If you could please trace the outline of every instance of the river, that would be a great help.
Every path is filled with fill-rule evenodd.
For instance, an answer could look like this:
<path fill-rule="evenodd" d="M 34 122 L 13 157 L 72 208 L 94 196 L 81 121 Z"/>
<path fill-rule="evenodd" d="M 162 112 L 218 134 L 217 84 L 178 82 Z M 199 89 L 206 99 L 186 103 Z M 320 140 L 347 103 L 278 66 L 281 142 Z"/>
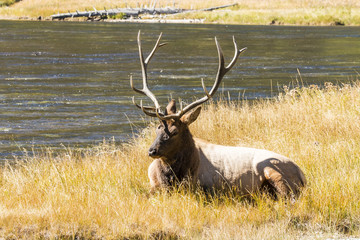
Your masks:
<path fill-rule="evenodd" d="M 142 31 L 143 48 L 146 56 L 152 48 L 160 32 L 163 32 L 163 42 L 168 43 L 157 52 L 148 67 L 149 85 L 161 103 L 164 107 L 170 96 L 188 101 L 204 96 L 200 78 L 204 78 L 206 85 L 211 88 L 217 69 L 217 55 L 214 39 L 216 35 L 224 52 L 227 63 L 233 55 L 232 36 L 235 36 L 239 47 L 248 47 L 247 51 L 241 55 L 237 64 L 225 77 L 219 91 L 234 99 L 252 99 L 276 96 L 279 88 L 300 80 L 305 84 L 313 84 L 322 85 L 326 82 L 348 82 L 358 78 L 360 65 L 360 27 L 309 27 L 287 26 L 256 26 L 188 24 L 163 24 L 62 22 L 0 21 L 0 159 L 11 159 L 22 154 L 25 150 L 30 151 L 49 146 L 60 149 L 65 146 L 74 147 L 89 146 L 105 140 L 114 139 L 119 143 L 127 140 L 140 128 L 147 124 L 148 119 L 132 104 L 131 98 L 134 94 L 138 100 L 143 99 L 131 90 L 129 84 L 129 76 L 133 75 L 136 87 L 141 87 L 141 73 L 136 40 L 138 30 Z"/>

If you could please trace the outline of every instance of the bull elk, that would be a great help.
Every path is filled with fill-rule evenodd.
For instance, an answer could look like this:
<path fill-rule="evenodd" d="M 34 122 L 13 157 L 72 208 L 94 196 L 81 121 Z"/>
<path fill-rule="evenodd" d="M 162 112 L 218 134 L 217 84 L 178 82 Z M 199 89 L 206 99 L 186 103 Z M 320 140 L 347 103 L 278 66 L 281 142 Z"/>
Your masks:
<path fill-rule="evenodd" d="M 196 120 L 200 113 L 202 104 L 209 100 L 216 92 L 224 76 L 235 64 L 239 56 L 246 48 L 239 50 L 233 36 L 233 41 L 235 49 L 235 54 L 229 65 L 225 67 L 223 52 L 216 38 L 215 43 L 217 48 L 219 63 L 214 85 L 208 93 L 203 81 L 202 82 L 205 96 L 184 107 L 181 106 L 179 111 L 176 110 L 176 100 L 171 100 L 163 112 L 155 96 L 148 88 L 147 73 L 147 67 L 157 49 L 166 44 L 160 44 L 161 33 L 154 47 L 145 60 L 143 55 L 139 31 L 137 39 L 142 73 L 143 89 L 134 88 L 132 77 L 130 75 L 130 85 L 134 91 L 150 98 L 155 106 L 143 106 L 142 101 L 138 105 L 133 98 L 133 103 L 147 115 L 159 118 L 160 123 L 156 131 L 156 138 L 148 152 L 149 156 L 155 159 L 148 168 L 148 174 L 152 191 L 158 188 L 166 188 L 175 182 L 190 179 L 194 182 L 198 183 L 205 189 L 220 189 L 229 186 L 240 193 L 245 194 L 260 190 L 265 186 L 280 196 L 295 196 L 306 183 L 304 175 L 300 168 L 292 161 L 284 156 L 267 150 L 243 147 L 224 146 L 213 144 L 192 136 L 189 130 L 189 125 Z"/>

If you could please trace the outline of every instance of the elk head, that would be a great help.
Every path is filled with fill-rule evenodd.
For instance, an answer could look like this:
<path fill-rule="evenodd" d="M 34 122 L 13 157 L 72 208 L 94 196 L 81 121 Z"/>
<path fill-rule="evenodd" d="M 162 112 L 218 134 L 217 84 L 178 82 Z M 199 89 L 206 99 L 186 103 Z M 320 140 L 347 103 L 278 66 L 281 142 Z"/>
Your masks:
<path fill-rule="evenodd" d="M 157 49 L 165 45 L 165 43 L 160 44 L 162 34 L 159 35 L 158 39 L 148 57 L 144 61 L 141 44 L 140 37 L 141 32 L 139 30 L 137 39 L 143 80 L 143 89 L 136 89 L 133 84 L 132 76 L 130 76 L 130 85 L 134 91 L 150 98 L 154 104 L 154 106 L 143 106 L 142 101 L 140 101 L 140 105 L 135 102 L 134 97 L 132 99 L 134 104 L 143 111 L 146 115 L 159 118 L 161 122 L 157 128 L 156 133 L 157 136 L 154 142 L 149 149 L 149 156 L 154 158 L 171 159 L 182 149 L 184 144 L 188 144 L 192 142 L 192 138 L 189 130 L 188 125 L 195 121 L 200 113 L 201 109 L 200 105 L 209 100 L 216 92 L 224 76 L 235 64 L 240 54 L 246 50 L 247 48 L 238 49 L 234 36 L 233 41 L 235 49 L 234 57 L 227 67 L 225 64 L 222 50 L 216 38 L 215 41 L 218 53 L 219 63 L 218 70 L 216 75 L 215 82 L 210 91 L 208 91 L 202 78 L 202 86 L 205 92 L 205 96 L 191 103 L 183 108 L 181 101 L 180 104 L 180 110 L 176 111 L 176 104 L 175 100 L 171 100 L 163 112 L 154 94 L 149 90 L 147 82 L 147 66 Z"/>

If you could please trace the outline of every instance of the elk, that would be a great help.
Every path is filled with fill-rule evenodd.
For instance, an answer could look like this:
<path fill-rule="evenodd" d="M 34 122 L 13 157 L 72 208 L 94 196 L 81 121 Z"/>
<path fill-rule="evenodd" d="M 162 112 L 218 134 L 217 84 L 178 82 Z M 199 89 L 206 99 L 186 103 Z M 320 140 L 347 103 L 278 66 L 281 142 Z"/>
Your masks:
<path fill-rule="evenodd" d="M 295 197 L 300 191 L 301 187 L 305 186 L 306 180 L 302 170 L 292 161 L 284 156 L 267 150 L 243 147 L 226 146 L 213 144 L 198 138 L 193 137 L 189 129 L 189 125 L 196 120 L 200 113 L 201 105 L 214 96 L 224 76 L 235 64 L 239 56 L 246 48 L 239 50 L 234 37 L 233 38 L 235 53 L 229 65 L 225 66 L 223 52 L 216 38 L 215 42 L 217 49 L 219 62 L 215 82 L 210 91 L 208 92 L 202 80 L 205 96 L 184 107 L 181 105 L 177 112 L 175 100 L 171 100 L 163 112 L 156 97 L 148 88 L 147 67 L 157 49 L 165 45 L 160 43 L 162 34 L 160 34 L 152 50 L 145 60 L 143 55 L 139 31 L 137 39 L 142 73 L 143 89 L 134 88 L 132 76 L 130 76 L 130 85 L 134 91 L 150 98 L 155 106 L 143 106 L 142 101 L 138 105 L 132 97 L 134 105 L 142 110 L 146 115 L 160 119 L 160 123 L 156 130 L 156 138 L 148 150 L 148 155 L 154 159 L 147 170 L 152 192 L 160 188 L 167 188 L 177 182 L 189 179 L 193 182 L 199 184 L 205 189 L 223 189 L 229 187 L 242 194 L 246 194 L 267 189 L 279 196 L 285 196 Z"/>

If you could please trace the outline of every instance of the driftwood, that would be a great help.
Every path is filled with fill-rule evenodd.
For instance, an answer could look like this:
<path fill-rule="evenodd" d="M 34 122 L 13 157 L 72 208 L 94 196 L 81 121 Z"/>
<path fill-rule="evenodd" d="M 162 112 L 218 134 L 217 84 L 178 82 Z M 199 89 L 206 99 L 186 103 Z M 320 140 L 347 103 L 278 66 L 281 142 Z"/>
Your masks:
<path fill-rule="evenodd" d="M 232 4 L 230 5 L 226 5 L 215 7 L 197 10 L 189 10 L 177 8 L 168 7 L 162 8 L 154 8 L 156 7 L 148 8 L 122 8 L 98 10 L 97 11 L 94 7 L 94 11 L 79 11 L 66 13 L 62 13 L 51 15 L 52 20 L 58 19 L 59 20 L 63 20 L 67 18 L 84 17 L 91 19 L 96 18 L 94 17 L 106 18 L 110 16 L 114 16 L 119 14 L 123 14 L 127 17 L 131 17 L 136 18 L 143 14 L 158 15 L 163 14 L 167 15 L 183 13 L 191 12 L 196 11 L 210 11 L 214 10 L 234 6 L 238 4 Z"/>
<path fill-rule="evenodd" d="M 129 17 L 131 16 L 133 17 L 137 17 L 141 14 L 153 14 L 151 15 L 160 14 L 168 14 L 179 13 L 183 9 L 167 8 L 119 8 L 115 9 L 103 10 L 98 10 L 94 9 L 94 11 L 82 11 L 84 12 L 75 11 L 77 12 L 57 14 L 51 16 L 53 20 L 56 19 L 62 20 L 66 18 L 83 17 L 89 17 L 87 18 L 98 17 L 113 16 L 119 14 L 123 14 Z"/>
<path fill-rule="evenodd" d="M 234 3 L 234 4 L 225 5 L 214 7 L 207 8 L 196 10 L 185 10 L 183 11 L 184 13 L 198 11 L 211 11 L 224 8 L 236 6 L 238 5 L 238 3 Z"/>

